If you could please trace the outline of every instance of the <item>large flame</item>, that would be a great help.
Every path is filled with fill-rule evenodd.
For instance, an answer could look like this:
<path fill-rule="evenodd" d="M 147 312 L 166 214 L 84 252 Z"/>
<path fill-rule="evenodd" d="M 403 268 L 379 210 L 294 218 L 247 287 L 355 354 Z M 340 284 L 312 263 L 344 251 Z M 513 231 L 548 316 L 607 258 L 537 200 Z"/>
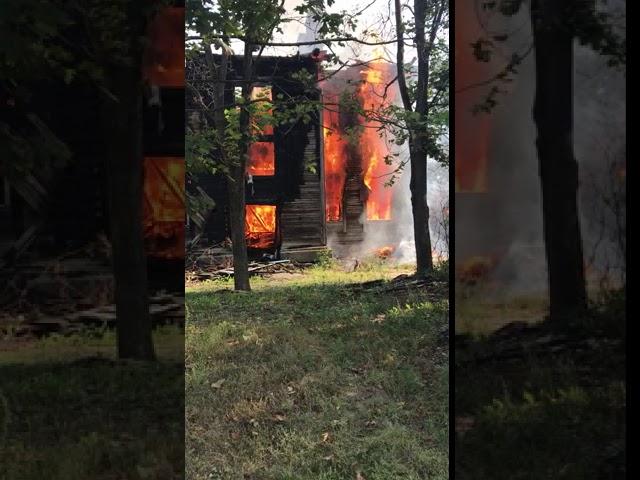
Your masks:
<path fill-rule="evenodd" d="M 393 66 L 383 60 L 383 51 L 377 51 L 366 69 L 361 71 L 361 83 L 357 93 L 366 113 L 360 116 L 359 122 L 362 127 L 362 133 L 357 144 L 358 156 L 361 162 L 362 180 L 367 189 L 367 196 L 365 208 L 367 221 L 390 220 L 392 215 L 392 203 L 393 189 L 385 185 L 393 170 L 385 161 L 391 156 L 387 143 L 380 135 L 383 125 L 376 117 L 384 117 L 384 110 L 395 101 L 395 90 L 393 86 Z M 339 100 L 340 92 L 345 89 L 342 84 L 330 80 L 322 82 L 323 97 L 325 105 L 323 134 L 325 183 L 325 210 L 327 222 L 343 220 L 343 197 L 347 176 L 349 153 L 352 149 L 347 147 L 346 134 L 341 124 Z"/>
<path fill-rule="evenodd" d="M 340 135 L 340 129 L 337 96 L 326 92 L 324 96 L 326 105 L 323 131 L 324 145 L 325 189 L 325 211 L 327 221 L 340 221 L 343 217 L 343 198 L 344 186 L 346 178 L 346 161 L 347 155 L 345 142 Z"/>
<path fill-rule="evenodd" d="M 253 248 L 269 248 L 273 246 L 275 242 L 276 232 L 276 205 L 246 205 L 245 228 L 245 233 L 248 247 Z"/>
<path fill-rule="evenodd" d="M 477 16 L 469 1 L 463 2 L 457 0 L 459 7 L 456 11 L 455 20 L 455 103 L 456 107 L 455 124 L 455 191 L 463 193 L 482 193 L 488 191 L 488 163 L 492 116 L 485 113 L 475 114 L 473 109 L 484 102 L 489 88 L 478 88 L 473 86 L 482 84 L 503 66 L 493 62 L 481 62 L 474 55 L 472 45 L 479 38 L 483 37 L 484 33 Z"/>
<path fill-rule="evenodd" d="M 273 176 L 275 173 L 275 152 L 273 142 L 255 142 L 250 145 L 248 153 L 249 159 L 247 167 L 248 173 L 254 176 Z"/>
<path fill-rule="evenodd" d="M 145 175 L 144 186 L 143 220 L 145 241 L 147 250 L 151 256 L 174 259 L 184 257 L 185 185 L 185 165 L 184 158 L 178 157 L 144 157 L 144 171 Z"/>
<path fill-rule="evenodd" d="M 385 185 L 392 169 L 385 163 L 385 159 L 390 153 L 387 143 L 380 135 L 382 124 L 378 121 L 370 117 L 383 116 L 383 110 L 394 101 L 394 90 L 387 86 L 393 83 L 389 65 L 383 61 L 379 52 L 375 60 L 369 64 L 368 68 L 363 72 L 363 82 L 358 90 L 366 113 L 363 119 L 363 130 L 359 143 L 362 159 L 363 181 L 369 192 L 366 204 L 366 214 L 367 220 L 391 220 L 392 188 Z"/>

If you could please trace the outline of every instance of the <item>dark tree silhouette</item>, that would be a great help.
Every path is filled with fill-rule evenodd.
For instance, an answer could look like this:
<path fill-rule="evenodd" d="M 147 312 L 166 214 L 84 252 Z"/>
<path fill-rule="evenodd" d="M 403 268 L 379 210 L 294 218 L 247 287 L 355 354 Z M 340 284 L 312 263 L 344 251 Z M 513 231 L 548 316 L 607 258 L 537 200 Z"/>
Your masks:
<path fill-rule="evenodd" d="M 92 85 L 101 100 L 108 176 L 108 199 L 115 285 L 118 354 L 120 358 L 154 359 L 148 303 L 147 269 L 143 243 L 142 220 L 143 159 L 142 138 L 142 60 L 149 21 L 166 2 L 150 0 L 90 0 L 81 3 L 71 2 L 25 0 L 20 2 L 6 2 L 0 17 L 0 25 L 6 38 L 14 38 L 16 42 L 5 43 L 0 48 L 0 62 L 7 85 L 21 84 L 21 89 L 44 79 L 55 79 L 69 84 L 76 81 Z M 70 33 L 70 25 L 92 25 L 81 32 Z M 61 156 L 53 148 L 49 157 Z M 31 15 L 42 20 L 33 23 Z M 48 144 L 43 140 L 43 150 Z"/>
<path fill-rule="evenodd" d="M 536 70 L 533 116 L 537 132 L 537 147 L 542 198 L 543 225 L 550 300 L 550 320 L 562 323 L 581 314 L 587 308 L 587 299 L 583 249 L 578 204 L 578 165 L 574 155 L 573 138 L 573 98 L 574 46 L 576 39 L 608 57 L 611 65 L 624 64 L 626 54 L 624 40 L 619 37 L 610 23 L 607 12 L 597 10 L 595 3 L 578 0 L 532 0 L 530 13 L 533 36 L 533 46 L 523 55 L 515 54 L 505 68 L 494 77 L 475 86 L 482 86 L 501 81 L 509 81 L 509 77 L 515 73 L 524 56 L 533 50 Z M 507 16 L 515 15 L 522 8 L 523 0 L 503 0 L 499 2 L 481 2 L 483 9 L 496 10 Z M 475 56 L 481 61 L 486 61 L 492 41 L 481 38 L 473 47 Z M 489 112 L 497 103 L 496 97 L 501 90 L 494 85 L 483 104 L 478 106 L 479 111 Z M 494 36 L 493 40 L 503 41 L 507 38 L 498 39 Z"/>
<path fill-rule="evenodd" d="M 543 227 L 548 273 L 550 304 L 550 319 L 557 320 L 572 318 L 586 309 L 586 286 L 582 240 L 577 200 L 578 190 L 578 165 L 574 156 L 573 139 L 573 104 L 574 32 L 560 21 L 569 10 L 574 0 L 533 0 L 531 10 L 531 16 L 535 49 L 536 89 L 533 114 L 537 130 L 537 146 L 542 197 Z"/>

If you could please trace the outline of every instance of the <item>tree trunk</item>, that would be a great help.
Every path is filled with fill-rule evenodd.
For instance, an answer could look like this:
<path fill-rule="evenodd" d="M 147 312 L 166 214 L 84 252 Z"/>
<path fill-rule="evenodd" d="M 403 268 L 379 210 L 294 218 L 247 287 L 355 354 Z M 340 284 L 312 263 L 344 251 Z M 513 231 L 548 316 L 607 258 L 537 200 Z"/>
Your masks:
<path fill-rule="evenodd" d="M 143 177 L 142 122 L 142 89 L 140 71 L 134 67 L 113 68 L 111 90 L 118 100 L 106 99 L 105 117 L 108 146 L 107 156 L 109 209 L 115 283 L 115 295 L 117 322 L 117 345 L 119 358 L 128 358 L 150 360 L 155 358 L 152 340 L 152 327 L 149 313 L 146 257 L 144 253 L 142 220 Z"/>
<path fill-rule="evenodd" d="M 586 284 L 584 272 L 583 253 L 577 200 L 578 186 L 578 166 L 574 156 L 573 143 L 573 34 L 561 24 L 572 0 L 557 0 L 553 1 L 537 0 L 532 3 L 532 18 L 535 48 L 536 74 L 536 92 L 533 113 L 537 129 L 537 145 L 542 193 L 543 223 L 550 297 L 550 318 L 555 321 L 564 321 L 579 314 L 586 309 Z"/>
<path fill-rule="evenodd" d="M 215 65 L 210 45 L 206 46 L 205 55 L 209 70 L 214 80 L 215 99 L 214 104 L 215 112 L 213 118 L 217 134 L 220 140 L 220 152 L 224 160 L 229 166 L 228 196 L 229 200 L 229 213 L 234 271 L 234 290 L 250 291 L 250 286 L 248 268 L 248 260 L 245 231 L 245 179 L 246 163 L 244 159 L 246 148 L 242 149 L 238 159 L 228 157 L 227 153 L 222 145 L 226 134 L 227 121 L 225 115 L 225 107 L 232 107 L 228 101 L 226 82 L 228 74 L 230 57 L 232 53 L 230 47 L 221 41 L 220 45 L 222 52 L 220 65 Z"/>
<path fill-rule="evenodd" d="M 229 195 L 230 221 L 234 270 L 234 286 L 235 290 L 251 291 L 248 270 L 248 257 L 245 230 L 246 203 L 245 198 L 245 163 L 243 160 L 239 166 L 235 165 L 231 168 L 231 180 L 229 183 Z"/>
<path fill-rule="evenodd" d="M 415 22 L 415 40 L 418 53 L 418 81 L 416 87 L 416 99 L 415 112 L 421 121 L 407 126 L 410 130 L 409 141 L 411 174 L 410 185 L 416 257 L 416 276 L 427 276 L 433 269 L 432 251 L 429 225 L 429 210 L 427 202 L 427 155 L 424 145 L 426 133 L 424 126 L 428 119 L 429 113 L 427 103 L 427 98 L 430 75 L 430 49 L 433 44 L 439 23 L 439 17 L 433 24 L 428 44 L 425 31 L 426 11 L 426 0 L 414 0 Z M 397 42 L 396 60 L 399 89 L 404 109 L 408 112 L 412 112 L 413 108 L 406 80 L 404 66 L 404 25 L 401 12 L 402 7 L 400 0 L 394 0 Z"/>
<path fill-rule="evenodd" d="M 433 269 L 432 248 L 429 227 L 429 210 L 427 202 L 427 167 L 426 154 L 420 151 L 419 147 L 412 145 L 410 147 L 410 154 L 411 174 L 410 185 L 414 232 L 416 255 L 416 274 L 423 277 L 428 275 Z M 410 140 L 411 143 L 415 143 L 415 140 Z"/>
<path fill-rule="evenodd" d="M 245 229 L 246 207 L 245 185 L 246 175 L 246 156 L 248 151 L 250 135 L 250 119 L 248 110 L 243 106 L 240 111 L 239 126 L 241 137 L 239 141 L 239 157 L 231 169 L 232 177 L 229 188 L 230 204 L 230 211 L 234 264 L 234 286 L 236 290 L 250 291 L 250 285 L 248 267 L 248 258 Z M 244 100 L 244 105 L 249 105 L 251 98 L 251 85 L 248 81 L 253 77 L 253 60 L 252 47 L 251 43 L 245 43 L 243 63 L 243 77 L 245 81 L 242 86 L 242 96 Z"/>
<path fill-rule="evenodd" d="M 411 180 L 410 187 L 412 195 L 412 204 L 417 266 L 417 275 L 424 276 L 430 273 L 433 269 L 432 249 L 429 226 L 429 210 L 427 202 L 427 153 L 426 144 L 429 139 L 426 127 L 429 121 L 428 90 L 430 86 L 431 73 L 431 57 L 443 12 L 447 7 L 444 2 L 430 5 L 435 11 L 428 34 L 425 23 L 427 16 L 427 0 L 414 0 L 416 44 L 418 56 L 418 77 L 416 89 L 416 112 L 419 116 L 420 124 L 410 138 L 411 174 Z"/>

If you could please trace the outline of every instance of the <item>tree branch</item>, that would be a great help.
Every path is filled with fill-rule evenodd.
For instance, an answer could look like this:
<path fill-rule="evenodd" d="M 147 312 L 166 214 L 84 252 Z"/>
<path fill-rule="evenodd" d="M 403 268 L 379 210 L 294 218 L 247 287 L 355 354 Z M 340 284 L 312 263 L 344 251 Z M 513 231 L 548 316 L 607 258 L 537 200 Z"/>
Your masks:
<path fill-rule="evenodd" d="M 287 47 L 306 46 L 319 44 L 330 45 L 331 43 L 342 42 L 352 42 L 364 45 L 372 46 L 387 45 L 397 43 L 399 39 L 394 39 L 390 40 L 373 42 L 360 39 L 356 37 L 349 36 L 324 39 L 319 39 L 311 41 L 295 42 L 261 42 L 250 40 L 243 36 L 232 36 L 227 38 L 244 41 L 250 41 L 254 46 Z M 186 41 L 204 40 L 202 36 L 187 36 Z M 222 35 L 211 35 L 210 38 L 222 38 Z M 414 40 L 410 38 L 409 40 Z"/>
<path fill-rule="evenodd" d="M 409 94 L 405 75 L 404 62 L 404 24 L 402 20 L 402 13 L 400 0 L 394 0 L 396 24 L 397 48 L 396 56 L 397 70 L 397 78 L 401 97 L 405 110 L 412 112 L 412 103 Z"/>

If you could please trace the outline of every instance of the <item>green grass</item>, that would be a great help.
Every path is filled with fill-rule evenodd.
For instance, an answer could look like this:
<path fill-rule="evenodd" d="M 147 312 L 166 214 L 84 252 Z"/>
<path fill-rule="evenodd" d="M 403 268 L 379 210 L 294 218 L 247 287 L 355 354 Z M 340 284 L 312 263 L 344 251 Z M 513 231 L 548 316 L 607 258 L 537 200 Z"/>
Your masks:
<path fill-rule="evenodd" d="M 29 339 L 22 340 L 10 334 L 6 335 L 0 335 L 0 367 L 15 364 L 35 364 L 58 363 L 66 361 L 76 361 L 83 358 L 101 358 L 107 360 L 116 360 L 116 342 L 115 331 L 111 329 L 93 328 L 88 328 L 78 334 L 71 335 L 51 334 L 37 340 Z M 175 327 L 158 327 L 154 332 L 154 346 L 157 358 L 165 362 L 182 362 L 184 355 L 184 333 Z"/>
<path fill-rule="evenodd" d="M 186 365 L 186 458 L 188 479 L 251 479 L 308 480 L 353 479 L 359 474 L 368 480 L 397 479 L 448 479 L 448 344 L 439 334 L 448 325 L 447 299 L 432 304 L 422 292 L 399 296 L 371 291 L 358 291 L 351 287 L 365 281 L 392 277 L 407 271 L 379 265 L 348 274 L 329 264 L 322 268 L 308 269 L 303 275 L 280 275 L 252 279 L 253 293 L 230 292 L 230 282 L 209 282 L 187 290 Z"/>
<path fill-rule="evenodd" d="M 457 284 L 455 290 L 455 334 L 467 334 L 476 337 L 481 337 L 487 335 L 511 322 L 517 321 L 529 323 L 536 323 L 542 321 L 548 310 L 548 302 L 545 297 L 533 295 L 521 295 L 517 297 L 499 298 L 491 291 L 487 289 L 469 287 Z"/>
<path fill-rule="evenodd" d="M 494 347 L 482 336 L 469 346 L 456 349 L 456 373 L 456 477 L 463 480 L 504 479 L 580 479 L 591 480 L 625 478 L 625 388 L 624 326 L 625 320 L 624 299 L 610 297 L 599 305 L 594 305 L 590 313 L 561 331 L 577 338 L 589 338 L 588 347 L 543 354 L 528 354 L 518 359 L 493 361 L 481 364 L 463 363 L 478 354 L 488 355 Z M 510 313 L 508 309 L 503 312 L 507 317 L 519 315 L 517 306 Z"/>
<path fill-rule="evenodd" d="M 184 478 L 183 436 L 184 432 L 183 401 L 184 378 L 183 371 L 183 333 L 177 330 L 165 328 L 156 332 L 155 341 L 159 362 L 123 362 L 114 360 L 115 346 L 114 336 L 111 332 L 78 334 L 69 337 L 55 336 L 41 340 L 25 342 L 6 337 L 0 340 L 0 480 L 51 479 L 55 480 L 168 479 Z"/>

